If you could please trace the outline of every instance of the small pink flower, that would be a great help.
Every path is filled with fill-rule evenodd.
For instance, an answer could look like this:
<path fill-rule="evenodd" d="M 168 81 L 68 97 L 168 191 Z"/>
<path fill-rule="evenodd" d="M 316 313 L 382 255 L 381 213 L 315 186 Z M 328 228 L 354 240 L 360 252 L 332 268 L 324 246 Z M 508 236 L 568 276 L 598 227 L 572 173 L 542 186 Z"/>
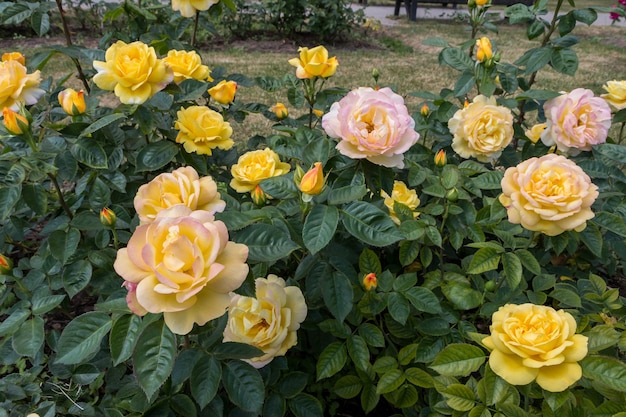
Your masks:
<path fill-rule="evenodd" d="M 626 6 L 626 0 L 618 0 L 619 3 L 625 6 Z"/>
<path fill-rule="evenodd" d="M 579 88 L 547 101 L 544 105 L 547 126 L 541 137 L 542 142 L 547 146 L 556 145 L 559 151 L 573 155 L 577 154 L 581 151 L 589 151 L 593 145 L 605 143 L 611 123 L 611 110 L 605 100 L 599 97 L 595 97 L 593 92 L 588 89 Z"/>
<path fill-rule="evenodd" d="M 389 88 L 375 89 L 362 87 L 348 93 L 344 98 L 332 105 L 330 111 L 322 117 L 322 125 L 329 136 L 340 140 L 336 147 L 341 154 L 354 159 L 367 159 L 375 164 L 390 167 L 404 168 L 404 153 L 418 141 L 419 135 L 414 129 L 415 123 L 409 114 L 402 97 L 395 93 Z"/>

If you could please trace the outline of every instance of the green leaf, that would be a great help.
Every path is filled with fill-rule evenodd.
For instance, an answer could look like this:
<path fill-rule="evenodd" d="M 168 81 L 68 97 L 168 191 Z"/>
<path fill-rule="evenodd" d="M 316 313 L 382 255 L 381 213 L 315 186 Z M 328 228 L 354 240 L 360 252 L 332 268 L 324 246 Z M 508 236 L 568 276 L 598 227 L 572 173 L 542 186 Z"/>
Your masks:
<path fill-rule="evenodd" d="M 460 71 L 464 71 L 467 69 L 471 70 L 475 64 L 466 52 L 459 48 L 448 47 L 442 50 L 440 54 L 441 59 L 447 64 L 453 68 Z"/>
<path fill-rule="evenodd" d="M 398 369 L 394 369 L 387 372 L 382 375 L 377 385 L 376 392 L 378 394 L 382 394 L 391 392 L 397 389 L 401 385 L 403 384 L 406 378 L 402 370 Z"/>
<path fill-rule="evenodd" d="M 551 99 L 557 97 L 561 95 L 561 93 L 553 91 L 543 90 L 535 90 L 531 89 L 517 95 L 516 98 L 518 100 L 533 100 L 542 101 Z"/>
<path fill-rule="evenodd" d="M 114 113 L 116 114 L 111 114 L 100 118 L 95 122 L 90 125 L 85 129 L 83 131 L 80 136 L 82 138 L 87 136 L 118 120 L 124 119 L 128 116 L 122 113 Z"/>
<path fill-rule="evenodd" d="M 116 366 L 129 359 L 132 355 L 137 339 L 142 319 L 134 314 L 127 314 L 119 317 L 113 324 L 109 338 L 110 351 L 114 366 Z"/>
<path fill-rule="evenodd" d="M 0 323 L 0 337 L 7 337 L 12 335 L 20 326 L 31 314 L 30 310 L 24 309 L 18 309 L 14 311 L 6 318 Z"/>
<path fill-rule="evenodd" d="M 21 186 L 15 186 L 17 187 L 0 188 L 0 221 L 6 220 L 19 200 L 21 193 Z"/>
<path fill-rule="evenodd" d="M 393 292 L 388 295 L 388 310 L 392 318 L 399 323 L 403 325 L 405 324 L 408 318 L 410 311 L 410 306 L 408 301 L 401 293 Z"/>
<path fill-rule="evenodd" d="M 303 390 L 305 389 L 309 381 L 309 377 L 308 373 L 296 371 L 297 372 L 291 372 L 285 375 L 281 382 L 280 381 L 279 391 L 282 396 L 286 398 L 293 398 Z"/>
<path fill-rule="evenodd" d="M 51 233 L 49 237 L 48 242 L 52 256 L 56 259 L 61 262 L 62 265 L 65 265 L 67 261 L 75 252 L 80 241 L 81 234 L 76 228 L 71 228 L 66 231 L 60 230 L 56 230 Z"/>
<path fill-rule="evenodd" d="M 297 244 L 291 240 L 284 230 L 272 225 L 264 224 L 254 224 L 233 235 L 233 240 L 244 244 L 248 247 L 249 251 L 248 261 L 271 262 L 277 261 L 288 257 L 291 252 L 299 248 Z"/>
<path fill-rule="evenodd" d="M 243 410 L 253 413 L 260 413 L 262 409 L 264 400 L 264 391 L 265 389 L 263 381 L 258 371 L 253 367 L 247 363 L 240 361 L 229 361 L 223 368 L 223 384 L 230 400 L 237 406 Z"/>
<path fill-rule="evenodd" d="M 348 204 L 343 208 L 342 215 L 342 222 L 350 234 L 368 244 L 378 247 L 387 246 L 402 239 L 402 235 L 398 231 L 396 226 L 387 213 L 369 203 L 361 201 L 357 201 Z"/>
<path fill-rule="evenodd" d="M 369 350 L 365 341 L 361 336 L 355 335 L 351 335 L 346 342 L 347 349 L 350 357 L 354 363 L 356 367 L 362 370 L 366 370 L 369 366 L 370 362 L 369 363 L 370 355 Z"/>
<path fill-rule="evenodd" d="M 478 188 L 484 190 L 501 190 L 501 181 L 504 175 L 504 173 L 500 171 L 490 171 L 479 175 L 472 180 L 473 185 Z"/>
<path fill-rule="evenodd" d="M 621 163 L 626 163 L 626 146 L 615 144 L 605 143 L 598 146 L 593 146 L 593 153 L 598 153 L 603 156 L 612 160 L 617 161 Z M 617 112 L 615 116 L 616 117 L 621 113 L 626 120 L 626 109 Z M 615 119 L 613 123 L 616 123 Z"/>
<path fill-rule="evenodd" d="M 539 263 L 533 254 L 529 251 L 525 249 L 519 249 L 514 252 L 522 263 L 523 267 L 535 275 L 541 275 L 541 267 Z"/>
<path fill-rule="evenodd" d="M 350 399 L 356 397 L 359 393 L 363 387 L 361 380 L 355 375 L 347 375 L 338 379 L 335 383 L 333 389 L 334 393 L 340 397 L 344 399 Z"/>
<path fill-rule="evenodd" d="M 475 399 L 474 392 L 467 386 L 460 384 L 451 384 L 442 393 L 449 407 L 457 411 L 468 411 L 475 407 Z"/>
<path fill-rule="evenodd" d="M 500 254 L 498 249 L 490 247 L 485 247 L 480 249 L 473 255 L 468 268 L 467 271 L 468 274 L 480 274 L 489 271 L 497 269 L 500 261 Z"/>
<path fill-rule="evenodd" d="M 55 308 L 65 299 L 65 295 L 61 294 L 57 295 L 40 295 L 37 291 L 33 296 L 31 309 L 33 315 L 42 315 Z"/>
<path fill-rule="evenodd" d="M 172 142 L 165 140 L 151 143 L 141 149 L 137 155 L 136 168 L 138 172 L 149 171 L 154 171 L 162 168 L 173 161 L 179 150 L 178 146 Z"/>
<path fill-rule="evenodd" d="M 617 344 L 620 338 L 620 333 L 612 327 L 607 325 L 597 325 L 584 335 L 588 337 L 588 351 L 591 353 L 596 353 L 600 351 L 613 346 Z"/>
<path fill-rule="evenodd" d="M 580 238 L 583 243 L 591 252 L 595 257 L 602 258 L 603 236 L 601 232 L 595 223 L 589 222 L 583 231 L 579 233 Z"/>
<path fill-rule="evenodd" d="M 377 327 L 369 323 L 364 323 L 359 326 L 358 330 L 358 334 L 364 339 L 369 346 L 376 347 L 385 347 L 385 341 L 384 336 L 381 330 Z"/>
<path fill-rule="evenodd" d="M 47 208 L 47 204 L 48 200 L 46 192 L 41 184 L 23 184 L 22 195 L 27 205 L 37 214 L 42 215 L 46 214 Z"/>
<path fill-rule="evenodd" d="M 330 278 L 321 287 L 323 299 L 326 306 L 337 320 L 337 321 L 342 322 L 351 311 L 353 304 L 353 290 L 349 278 L 343 274 L 335 271 Z"/>
<path fill-rule="evenodd" d="M 402 384 L 398 389 L 391 392 L 385 394 L 385 398 L 396 407 L 404 409 L 411 407 L 416 403 L 419 397 L 416 388 L 409 384 Z"/>
<path fill-rule="evenodd" d="M 344 366 L 347 360 L 347 354 L 345 346 L 340 342 L 333 342 L 326 347 L 319 356 L 316 367 L 317 377 L 318 381 L 322 379 L 330 377 L 340 371 Z"/>
<path fill-rule="evenodd" d="M 619 392 L 626 392 L 626 364 L 616 358 L 601 356 L 588 356 L 580 362 L 583 370 L 583 376 L 593 380 L 609 388 Z"/>
<path fill-rule="evenodd" d="M 470 287 L 469 283 L 461 283 L 452 281 L 442 286 L 442 290 L 447 299 L 451 301 L 457 309 L 466 310 L 472 309 L 478 307 L 482 301 L 482 294 Z"/>
<path fill-rule="evenodd" d="M 502 256 L 503 273 L 507 283 L 511 289 L 516 289 L 522 279 L 522 265 L 520 260 L 515 253 L 509 252 L 505 252 Z"/>
<path fill-rule="evenodd" d="M 413 367 L 405 370 L 404 372 L 407 380 L 412 384 L 419 387 L 426 388 L 430 388 L 434 387 L 433 377 L 429 373 L 419 368 Z"/>
<path fill-rule="evenodd" d="M 186 395 L 180 393 L 173 396 L 169 399 L 169 404 L 171 409 L 178 415 L 188 417 L 196 417 L 197 413 L 196 406 L 192 400 Z"/>
<path fill-rule="evenodd" d="M 265 400 L 263 407 L 262 416 L 265 417 L 275 416 L 280 417 L 284 417 L 286 414 L 286 402 L 284 397 L 279 394 L 275 393 L 270 393 Z M 212 416 L 215 414 L 206 414 Z"/>
<path fill-rule="evenodd" d="M 295 417 L 323 417 L 324 415 L 323 408 L 319 401 L 314 397 L 308 394 L 300 393 L 295 397 L 289 400 L 288 403 L 289 408 Z"/>
<path fill-rule="evenodd" d="M 134 353 L 134 369 L 139 385 L 142 389 L 148 398 L 152 398 L 170 375 L 172 371 L 176 354 L 177 344 L 177 337 L 167 326 L 163 320 L 159 320 L 150 324 L 146 328 L 141 334 L 137 342 L 138 347 Z"/>
<path fill-rule="evenodd" d="M 376 386 L 368 384 L 363 387 L 360 398 L 361 406 L 365 413 L 368 413 L 374 409 L 378 403 L 380 399 L 380 395 L 376 391 Z"/>
<path fill-rule="evenodd" d="M 420 311 L 433 314 L 441 313 L 441 306 L 438 298 L 430 289 L 423 287 L 413 287 L 404 293 L 404 295 L 415 308 Z"/>
<path fill-rule="evenodd" d="M 397 356 L 399 365 L 407 365 L 414 362 L 419 345 L 415 343 L 411 343 L 402 347 L 399 351 Z"/>
<path fill-rule="evenodd" d="M 57 346 L 57 357 L 56 362 L 68 365 L 81 363 L 99 350 L 102 338 L 108 333 L 112 326 L 111 320 L 108 314 L 101 312 L 88 312 L 72 320 L 64 329 L 59 338 Z"/>
<path fill-rule="evenodd" d="M 492 405 L 498 403 L 503 400 L 507 392 L 508 384 L 500 377 L 493 371 L 488 364 L 485 369 L 485 373 L 482 380 L 484 384 L 485 392 L 486 396 L 485 403 L 488 405 Z"/>
<path fill-rule="evenodd" d="M 569 48 L 562 48 L 558 49 L 554 49 L 551 56 L 551 63 L 553 67 L 557 72 L 568 75 L 574 76 L 578 68 L 578 58 L 575 51 Z"/>
<path fill-rule="evenodd" d="M 547 65 L 550 61 L 552 53 L 552 48 L 545 46 L 544 47 L 536 48 L 531 50 L 526 66 L 525 74 L 528 75 L 532 74 L 534 72 L 538 71 Z"/>
<path fill-rule="evenodd" d="M 92 268 L 91 263 L 85 260 L 80 260 L 65 267 L 62 274 L 64 287 L 70 298 L 72 298 L 86 287 L 90 282 L 92 274 Z"/>
<path fill-rule="evenodd" d="M 565 288 L 556 288 L 552 291 L 548 295 L 561 303 L 561 306 L 565 308 L 570 307 L 582 307 L 581 299 L 579 295 L 575 291 Z"/>
<path fill-rule="evenodd" d="M 592 220 L 595 223 L 599 226 L 604 228 L 622 237 L 626 237 L 626 225 L 623 218 L 619 216 L 612 213 L 604 212 L 598 212 Z"/>
<path fill-rule="evenodd" d="M 219 361 L 213 356 L 204 354 L 195 364 L 191 372 L 190 383 L 191 393 L 200 409 L 204 409 L 207 405 L 215 396 L 218 390 L 222 376 L 222 369 Z"/>
<path fill-rule="evenodd" d="M 575 9 L 572 11 L 575 19 L 580 22 L 584 23 L 588 25 L 592 25 L 597 19 L 597 13 L 594 9 L 590 8 L 583 9 Z"/>
<path fill-rule="evenodd" d="M 430 367 L 442 375 L 449 376 L 467 376 L 471 373 L 477 371 L 485 361 L 486 357 L 483 351 L 479 348 L 475 346 L 467 344 L 450 344 L 441 351 L 435 358 Z"/>
<path fill-rule="evenodd" d="M 455 84 L 454 89 L 454 97 L 463 97 L 476 86 L 476 80 L 473 73 L 467 69 L 459 76 Z"/>
<path fill-rule="evenodd" d="M 313 255 L 328 245 L 335 233 L 339 220 L 339 210 L 334 206 L 330 206 L 319 204 L 314 206 L 306 218 L 303 226 L 302 237 L 306 247 Z"/>
<path fill-rule="evenodd" d="M 213 351 L 214 356 L 219 360 L 232 359 L 247 359 L 261 356 L 263 355 L 263 351 L 254 346 L 242 343 L 234 342 L 222 342 L 221 344 L 217 345 Z"/>
<path fill-rule="evenodd" d="M 47 12 L 37 11 L 31 17 L 31 26 L 35 31 L 40 38 L 49 31 L 50 27 L 50 18 Z"/>
<path fill-rule="evenodd" d="M 15 352 L 20 355 L 30 357 L 35 357 L 44 343 L 44 320 L 40 317 L 36 316 L 22 323 L 18 329 L 13 335 L 12 342 L 12 346 Z"/>
<path fill-rule="evenodd" d="M 108 161 L 106 153 L 98 141 L 92 138 L 81 138 L 70 149 L 71 153 L 75 160 L 93 169 L 106 169 L 108 166 Z"/>
<path fill-rule="evenodd" d="M 374 273 L 378 275 L 382 272 L 382 268 L 380 260 L 374 251 L 366 247 L 361 253 L 359 260 L 359 270 L 363 273 L 367 274 Z"/>

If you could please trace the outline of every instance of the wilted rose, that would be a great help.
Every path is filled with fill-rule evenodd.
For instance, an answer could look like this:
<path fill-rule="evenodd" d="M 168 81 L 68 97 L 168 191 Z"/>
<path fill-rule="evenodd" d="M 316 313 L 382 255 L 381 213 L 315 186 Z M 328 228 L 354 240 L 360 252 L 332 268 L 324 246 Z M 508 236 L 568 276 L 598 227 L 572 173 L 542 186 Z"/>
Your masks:
<path fill-rule="evenodd" d="M 225 203 L 217 189 L 217 185 L 211 176 L 200 177 L 194 167 L 186 166 L 177 169 L 170 173 L 161 173 L 148 183 L 140 187 L 134 199 L 134 206 L 142 224 L 154 221 L 159 212 L 177 205 L 183 205 L 192 210 L 203 210 L 212 214 L 224 211 Z"/>
<path fill-rule="evenodd" d="M 142 104 L 170 83 L 173 79 L 172 70 L 161 60 L 157 58 L 155 50 L 142 42 L 138 41 L 127 44 L 122 41 L 118 41 L 107 49 L 105 56 L 106 61 L 94 61 L 93 66 L 97 73 L 93 78 L 94 83 L 103 90 L 112 90 L 123 104 Z"/>
<path fill-rule="evenodd" d="M 581 378 L 583 368 L 577 363 L 587 355 L 587 337 L 579 334 L 575 334 L 577 325 L 573 316 L 562 310 L 557 311 L 550 307 L 530 304 L 519 305 L 508 304 L 501 307 L 492 315 L 491 335 L 482 340 L 483 344 L 490 349 L 489 364 L 492 370 L 510 384 L 517 385 L 525 385 L 535 381 L 544 389 L 551 392 L 562 392 Z"/>
<path fill-rule="evenodd" d="M 285 281 L 275 275 L 271 274 L 266 278 L 259 278 L 255 279 L 256 298 L 233 294 L 228 311 L 228 321 L 224 333 L 224 341 L 244 343 L 257 347 L 264 352 L 262 356 L 244 360 L 256 368 L 260 368 L 266 365 L 277 356 L 284 356 L 288 349 L 297 344 L 297 331 L 307 315 L 307 306 L 303 295 L 299 287 L 285 286 Z"/>
<path fill-rule="evenodd" d="M 496 104 L 496 97 L 489 97 L 478 95 L 462 109 L 458 110 L 448 124 L 450 131 L 454 136 L 452 146 L 453 150 L 459 155 L 464 158 L 474 157 L 481 162 L 490 162 L 499 157 L 505 147 L 509 145 L 513 137 L 513 117 L 510 109 Z"/>
<path fill-rule="evenodd" d="M 245 193 L 253 190 L 262 180 L 288 173 L 291 167 L 288 163 L 281 162 L 279 156 L 268 147 L 263 150 L 250 151 L 244 154 L 239 157 L 238 162 L 231 167 L 231 173 L 233 177 L 230 183 L 231 187 L 240 193 Z"/>
<path fill-rule="evenodd" d="M 212 150 L 218 148 L 224 150 L 231 149 L 235 142 L 231 139 L 232 131 L 230 123 L 226 122 L 221 114 L 205 106 L 191 106 L 177 111 L 177 119 L 173 127 L 179 131 L 176 140 L 177 143 L 182 143 L 187 152 L 195 152 L 201 155 L 212 155 Z"/>
<path fill-rule="evenodd" d="M 388 88 L 377 90 L 370 88 L 362 87 L 348 93 L 344 98 L 332 105 L 329 112 L 323 116 L 322 125 L 328 135 L 340 140 L 336 147 L 341 154 L 356 159 L 366 159 L 375 164 L 390 167 L 404 168 L 404 153 L 418 141 L 419 135 L 414 129 L 415 123 L 409 114 L 402 97 Z"/>
<path fill-rule="evenodd" d="M 119 250 L 114 265 L 115 271 L 127 282 L 126 286 L 129 290 L 129 306 L 137 315 L 146 311 L 152 313 L 163 313 L 166 325 L 176 334 L 187 334 L 192 330 L 194 323 L 201 325 L 224 314 L 230 302 L 230 293 L 238 288 L 246 278 L 249 269 L 246 263 L 248 248 L 244 245 L 228 241 L 228 232 L 224 223 L 215 220 L 212 214 L 204 210 L 193 211 L 188 207 L 180 204 L 158 213 L 153 222 L 138 226 L 130 239 L 127 247 Z"/>
<path fill-rule="evenodd" d="M 554 236 L 569 230 L 582 231 L 586 225 L 586 221 L 594 217 L 591 206 L 599 194 L 597 186 L 592 183 L 588 175 L 572 161 L 563 156 L 555 154 L 548 154 L 538 158 L 532 158 L 522 162 L 515 167 L 511 167 L 507 169 L 501 182 L 503 192 L 498 199 L 507 210 L 508 218 L 511 223 L 521 224 L 525 229 L 541 232 L 550 236 Z"/>
<path fill-rule="evenodd" d="M 594 97 L 594 92 L 588 89 L 579 88 L 547 101 L 544 105 L 547 127 L 540 138 L 546 146 L 556 145 L 559 151 L 573 155 L 583 151 L 591 150 L 592 146 L 605 142 L 611 125 L 611 111 L 606 101 L 599 97 Z"/>

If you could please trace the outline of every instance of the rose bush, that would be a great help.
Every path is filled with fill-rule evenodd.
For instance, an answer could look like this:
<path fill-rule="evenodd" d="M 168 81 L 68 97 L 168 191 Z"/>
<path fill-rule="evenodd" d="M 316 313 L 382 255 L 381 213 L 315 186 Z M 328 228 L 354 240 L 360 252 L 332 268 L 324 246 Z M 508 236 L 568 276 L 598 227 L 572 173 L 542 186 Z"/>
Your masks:
<path fill-rule="evenodd" d="M 623 276 L 625 272 L 626 152 L 621 143 L 626 112 L 618 107 L 621 81 L 606 84 L 608 107 L 584 90 L 562 93 L 536 88 L 537 72 L 547 66 L 562 75 L 576 72 L 573 30 L 578 22 L 593 23 L 596 10 L 554 7 L 554 21 L 543 21 L 549 1 L 506 8 L 509 21 L 528 24 L 528 38 L 540 38 L 537 46 L 509 63 L 499 49 L 475 46 L 483 31 L 494 28 L 489 1 L 469 2 L 470 40 L 454 46 L 439 38 L 428 43 L 440 47 L 439 62 L 460 72 L 457 82 L 438 91 L 394 92 L 381 72 L 373 71 L 374 86 L 346 89 L 334 84 L 336 71 L 349 71 L 324 47 L 303 47 L 284 62 L 284 77 L 248 76 L 206 66 L 192 52 L 185 39 L 208 25 L 202 4 L 192 7 L 194 19 L 182 19 L 163 4 L 147 7 L 127 2 L 111 8 L 110 25 L 125 28 L 102 39 L 102 50 L 65 46 L 25 58 L 19 53 L 3 53 L 4 66 L 16 69 L 0 73 L 0 97 L 7 103 L 0 129 L 0 416 L 212 416 L 314 417 L 348 415 L 497 417 L 621 416 L 626 406 Z M 60 51 L 69 53 L 85 94 L 68 101 L 64 80 L 53 80 L 48 65 Z M 272 133 L 242 139 L 240 126 L 251 112 L 274 123 Z M 234 83 L 241 89 L 256 87 L 271 91 L 274 104 L 248 102 L 246 93 L 235 96 Z M 230 2 L 220 2 L 206 14 L 217 18 Z M 554 148 L 537 139 L 542 134 L 556 135 Z"/>

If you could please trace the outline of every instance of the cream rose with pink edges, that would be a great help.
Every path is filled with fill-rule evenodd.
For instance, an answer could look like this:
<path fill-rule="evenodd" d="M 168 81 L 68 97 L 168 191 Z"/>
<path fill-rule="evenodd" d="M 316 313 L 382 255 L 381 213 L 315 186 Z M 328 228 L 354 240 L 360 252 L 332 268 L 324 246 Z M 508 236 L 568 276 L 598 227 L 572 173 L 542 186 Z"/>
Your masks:
<path fill-rule="evenodd" d="M 410 116 L 401 96 L 395 93 L 389 87 L 378 90 L 362 87 L 348 93 L 344 98 L 332 105 L 328 113 L 323 116 L 322 125 L 328 135 L 340 141 L 336 147 L 341 154 L 354 159 L 366 159 L 375 164 L 387 167 L 404 168 L 404 153 L 419 140 L 419 134 L 414 130 L 415 122 Z"/>
<path fill-rule="evenodd" d="M 114 265 L 115 271 L 126 281 L 124 285 L 129 291 L 127 299 L 129 307 L 135 314 L 154 313 L 163 313 L 166 324 L 174 333 L 184 335 L 192 330 L 194 323 L 201 325 L 224 314 L 230 302 L 230 293 L 240 287 L 247 275 L 249 268 L 247 264 L 248 247 L 229 241 L 228 232 L 223 222 L 215 220 L 212 214 L 206 211 L 193 211 L 187 206 L 181 204 L 159 212 L 153 222 L 139 226 L 130 238 L 127 247 L 119 250 Z"/>
<path fill-rule="evenodd" d="M 538 231 L 550 236 L 554 236 L 570 230 L 581 231 L 586 227 L 586 221 L 594 217 L 591 206 L 599 195 L 597 186 L 592 183 L 589 176 L 578 166 L 572 161 L 560 155 L 554 154 L 549 154 L 538 158 L 532 158 L 522 162 L 515 167 L 511 167 L 506 170 L 501 183 L 503 193 L 499 196 L 499 200 L 507 210 L 508 218 L 511 223 L 520 224 L 525 228 L 532 231 Z"/>
<path fill-rule="evenodd" d="M 611 123 L 611 111 L 605 100 L 599 97 L 595 97 L 593 92 L 588 89 L 579 88 L 547 101 L 544 105 L 547 126 L 541 137 L 542 142 L 547 146 L 556 145 L 557 149 L 566 154 L 575 155 L 583 151 L 589 151 L 593 145 L 605 143 Z"/>
<path fill-rule="evenodd" d="M 193 210 L 205 210 L 212 214 L 224 211 L 225 203 L 217 189 L 217 185 L 211 176 L 200 177 L 193 167 L 188 166 L 179 168 L 170 173 L 164 173 L 160 174 L 148 183 L 141 186 L 134 199 L 134 206 L 142 224 L 153 221 L 159 212 L 168 208 L 178 205 L 183 205 Z"/>
<path fill-rule="evenodd" d="M 582 368 L 577 362 L 583 359 L 587 354 L 588 337 L 575 333 L 577 325 L 573 316 L 563 310 L 557 311 L 550 307 L 527 303 L 520 305 L 506 304 L 492 315 L 491 335 L 482 340 L 483 344 L 490 349 L 489 364 L 492 370 L 510 384 L 517 385 L 525 385 L 535 381 L 544 389 L 551 392 L 562 392 L 582 377 Z"/>

